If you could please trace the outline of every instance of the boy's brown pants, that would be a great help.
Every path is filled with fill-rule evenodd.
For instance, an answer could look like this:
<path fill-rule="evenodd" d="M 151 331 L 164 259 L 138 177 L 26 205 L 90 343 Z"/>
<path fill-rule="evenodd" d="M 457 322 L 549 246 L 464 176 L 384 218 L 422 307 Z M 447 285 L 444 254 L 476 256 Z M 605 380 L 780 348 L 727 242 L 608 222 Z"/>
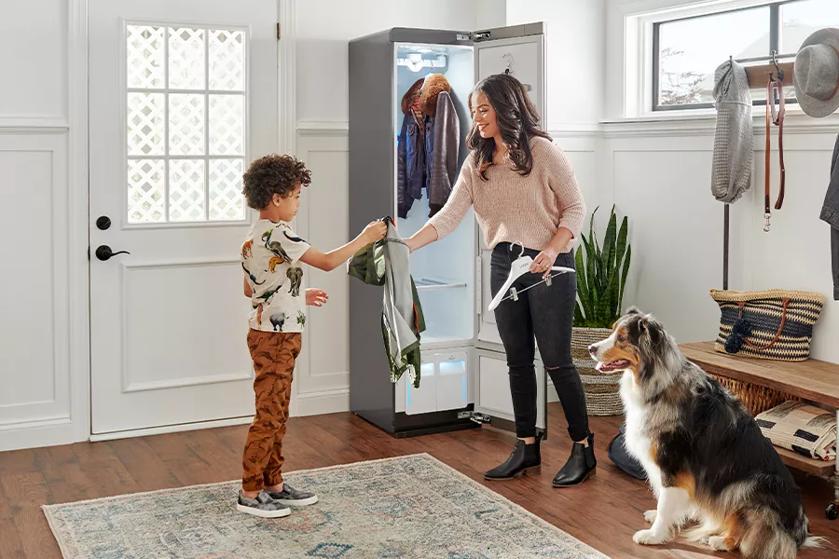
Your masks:
<path fill-rule="evenodd" d="M 254 385 L 256 412 L 248 433 L 243 455 L 243 481 L 242 486 L 245 491 L 259 491 L 265 486 L 274 486 L 283 482 L 281 471 L 284 460 L 282 453 L 282 440 L 286 430 L 293 372 L 295 361 L 301 350 L 302 333 L 284 333 L 259 331 L 251 329 L 248 334 L 247 342 L 253 360 L 255 376 Z"/>

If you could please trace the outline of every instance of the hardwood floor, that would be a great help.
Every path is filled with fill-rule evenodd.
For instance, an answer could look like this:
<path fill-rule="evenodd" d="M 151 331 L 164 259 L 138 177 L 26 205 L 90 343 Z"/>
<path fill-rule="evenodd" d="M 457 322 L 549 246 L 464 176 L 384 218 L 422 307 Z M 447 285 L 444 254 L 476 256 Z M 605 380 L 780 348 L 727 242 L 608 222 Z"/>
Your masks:
<path fill-rule="evenodd" d="M 711 554 L 706 549 L 678 542 L 662 547 L 644 547 L 633 544 L 630 536 L 645 525 L 641 513 L 655 505 L 648 487 L 619 472 L 606 457 L 606 447 L 621 418 L 592 418 L 599 461 L 597 475 L 581 487 L 561 490 L 550 488 L 550 481 L 568 453 L 569 445 L 561 410 L 553 403 L 550 410 L 551 438 L 542 446 L 543 465 L 541 473 L 509 482 L 483 482 L 482 473 L 507 457 L 512 444 L 512 435 L 489 428 L 483 428 L 397 440 L 350 413 L 291 418 L 286 437 L 286 472 L 425 451 L 611 557 L 623 559 L 739 557 L 730 553 Z M 60 559 L 60 553 L 39 506 L 46 503 L 59 503 L 143 491 L 236 479 L 240 474 L 240 459 L 246 428 L 242 426 L 94 443 L 88 443 L 0 453 L 0 558 Z M 835 558 L 839 541 L 839 521 L 827 521 L 822 511 L 833 490 L 821 479 L 800 477 L 813 533 L 833 541 L 830 549 L 802 551 L 800 559 Z"/>

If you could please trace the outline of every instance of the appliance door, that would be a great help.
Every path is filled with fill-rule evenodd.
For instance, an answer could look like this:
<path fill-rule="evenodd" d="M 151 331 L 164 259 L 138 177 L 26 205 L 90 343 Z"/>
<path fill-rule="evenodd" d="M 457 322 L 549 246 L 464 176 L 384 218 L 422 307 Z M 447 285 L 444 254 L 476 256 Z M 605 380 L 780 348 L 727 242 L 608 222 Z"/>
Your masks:
<path fill-rule="evenodd" d="M 480 31 L 473 34 L 475 54 L 475 70 L 476 82 L 492 74 L 507 73 L 517 78 L 527 89 L 531 99 L 542 117 L 542 124 L 546 123 L 545 68 L 545 43 L 544 26 L 541 22 Z M 484 245 L 482 236 L 478 233 L 480 263 L 479 268 L 480 278 L 478 292 L 479 297 L 477 335 L 478 341 L 477 378 L 475 396 L 475 410 L 499 428 L 514 429 L 512 404 L 504 355 L 493 312 L 486 311 L 493 295 L 490 291 L 490 262 L 491 250 Z M 546 395 L 547 389 L 544 371 L 537 360 L 537 432 L 547 433 Z"/>

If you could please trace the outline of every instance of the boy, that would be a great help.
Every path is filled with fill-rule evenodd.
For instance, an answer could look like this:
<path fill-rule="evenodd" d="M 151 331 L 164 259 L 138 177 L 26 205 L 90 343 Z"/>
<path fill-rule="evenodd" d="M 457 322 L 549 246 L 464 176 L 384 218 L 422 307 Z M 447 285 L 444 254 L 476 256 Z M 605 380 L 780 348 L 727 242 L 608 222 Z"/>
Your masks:
<path fill-rule="evenodd" d="M 301 293 L 303 272 L 299 262 L 327 271 L 336 268 L 365 246 L 384 237 L 388 228 L 383 221 L 371 222 L 357 238 L 340 248 L 324 253 L 317 250 L 295 234 L 290 225 L 298 211 L 302 186 L 311 184 L 310 172 L 303 163 L 291 156 L 271 154 L 254 161 L 243 176 L 243 193 L 249 206 L 259 211 L 259 216 L 241 250 L 245 297 L 250 297 L 253 309 L 249 318 L 248 346 L 253 359 L 255 376 L 254 384 L 256 412 L 248 433 L 243 455 L 243 480 L 237 506 L 239 511 L 265 518 L 275 518 L 290 514 L 289 505 L 304 506 L 318 502 L 314 494 L 296 490 L 283 482 L 281 470 L 283 464 L 282 441 L 285 432 L 295 359 L 300 354 L 302 333 L 306 320 L 303 304 L 320 307 L 329 299 L 324 290 L 308 289 Z"/>

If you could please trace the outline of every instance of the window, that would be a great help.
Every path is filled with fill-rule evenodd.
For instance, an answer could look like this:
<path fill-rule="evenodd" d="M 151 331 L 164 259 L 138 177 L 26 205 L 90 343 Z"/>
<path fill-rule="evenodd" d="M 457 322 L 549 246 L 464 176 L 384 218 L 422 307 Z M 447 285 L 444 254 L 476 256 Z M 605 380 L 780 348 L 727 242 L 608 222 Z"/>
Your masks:
<path fill-rule="evenodd" d="M 126 127 L 127 223 L 134 224 L 241 221 L 245 219 L 245 204 L 240 190 L 246 152 L 246 47 L 244 30 L 211 28 L 196 26 L 170 26 L 147 24 L 127 24 L 125 28 L 126 45 Z"/>
<path fill-rule="evenodd" d="M 794 57 L 803 40 L 813 32 L 824 27 L 839 27 L 839 2 L 835 0 L 788 0 L 710 14 L 653 23 L 653 110 L 662 111 L 678 109 L 708 108 L 713 106 L 714 71 L 721 62 L 732 56 L 738 61 L 757 64 L 766 63 L 771 52 L 777 50 L 779 58 L 788 60 Z"/>

